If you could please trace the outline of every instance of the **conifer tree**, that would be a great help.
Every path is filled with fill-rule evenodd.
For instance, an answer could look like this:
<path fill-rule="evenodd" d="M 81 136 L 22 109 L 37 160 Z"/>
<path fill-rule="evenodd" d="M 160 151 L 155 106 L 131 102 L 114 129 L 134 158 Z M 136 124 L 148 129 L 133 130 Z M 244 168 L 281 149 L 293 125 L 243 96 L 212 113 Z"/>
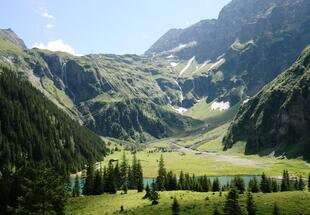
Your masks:
<path fill-rule="evenodd" d="M 305 187 L 305 183 L 303 179 L 302 180 L 302 176 L 299 176 L 298 189 L 299 190 L 303 191 Z"/>
<path fill-rule="evenodd" d="M 164 162 L 163 155 L 161 154 L 159 162 L 159 166 L 157 179 L 156 181 L 157 185 L 157 189 L 160 191 L 162 191 L 166 189 L 166 175 L 167 175 Z"/>
<path fill-rule="evenodd" d="M 258 193 L 260 190 L 258 182 L 255 176 L 254 175 L 253 179 L 250 180 L 249 185 L 249 191 L 253 193 Z"/>
<path fill-rule="evenodd" d="M 265 174 L 264 172 L 261 177 L 261 179 L 260 190 L 264 193 L 270 193 L 271 191 L 271 186 L 270 181 Z"/>
<path fill-rule="evenodd" d="M 100 170 L 96 170 L 94 178 L 94 184 L 93 193 L 91 194 L 95 195 L 99 195 L 103 193 L 104 191 L 103 186 L 104 188 L 102 177 L 102 172 Z"/>
<path fill-rule="evenodd" d="M 151 192 L 148 182 L 145 189 L 146 192 L 143 198 L 144 199 L 150 198 L 150 192 Z"/>
<path fill-rule="evenodd" d="M 220 183 L 218 178 L 215 178 L 212 185 L 212 192 L 216 192 L 220 191 Z"/>
<path fill-rule="evenodd" d="M 225 215 L 241 215 L 242 213 L 242 211 L 238 201 L 238 190 L 234 188 L 232 188 L 229 192 L 227 198 L 226 203 L 225 201 L 224 211 Z"/>
<path fill-rule="evenodd" d="M 274 206 L 273 210 L 272 215 L 281 215 L 280 210 L 276 202 L 274 205 Z"/>
<path fill-rule="evenodd" d="M 245 189 L 245 186 L 244 181 L 241 177 L 237 176 L 236 176 L 233 181 L 233 185 L 236 187 L 240 194 L 244 193 Z"/>
<path fill-rule="evenodd" d="M 137 160 L 137 159 L 135 151 L 133 155 L 132 168 L 132 174 L 133 180 L 132 189 L 137 189 L 139 177 L 138 161 Z"/>
<path fill-rule="evenodd" d="M 185 188 L 185 180 L 183 171 L 181 171 L 179 177 L 178 189 L 180 190 L 184 190 Z"/>
<path fill-rule="evenodd" d="M 83 189 L 83 195 L 92 195 L 94 190 L 94 164 L 91 160 L 88 164 L 87 168 L 86 177 Z"/>
<path fill-rule="evenodd" d="M 256 215 L 256 208 L 254 200 L 252 195 L 249 191 L 247 197 L 246 207 L 248 214 L 249 215 Z"/>
<path fill-rule="evenodd" d="M 114 174 L 114 170 L 112 162 L 109 162 L 109 164 L 107 172 L 107 182 L 106 180 L 107 192 L 109 192 L 111 194 L 115 194 L 117 191 L 116 187 Z"/>
<path fill-rule="evenodd" d="M 121 187 L 125 194 L 127 194 L 128 188 L 128 172 L 127 174 L 128 167 L 126 157 L 125 150 L 123 153 L 122 161 L 120 167 L 120 173 Z"/>
<path fill-rule="evenodd" d="M 176 197 L 174 197 L 172 207 L 172 214 L 175 215 L 179 215 L 180 211 L 180 206 L 178 202 Z"/>
<path fill-rule="evenodd" d="M 137 191 L 139 192 L 143 192 L 144 187 L 143 178 L 143 172 L 140 160 L 139 159 L 137 166 Z"/>
<path fill-rule="evenodd" d="M 75 197 L 79 197 L 80 195 L 80 179 L 78 174 L 76 174 L 75 180 L 72 192 L 72 196 Z"/>
<path fill-rule="evenodd" d="M 281 185 L 281 189 L 282 193 L 284 191 L 289 191 L 290 189 L 290 179 L 289 175 L 288 170 L 284 170 L 283 173 Z"/>
<path fill-rule="evenodd" d="M 272 184 L 272 192 L 278 192 L 279 191 L 279 187 L 277 181 L 274 179 L 273 178 L 271 182 Z"/>
<path fill-rule="evenodd" d="M 149 194 L 149 199 L 152 203 L 152 205 L 156 205 L 158 204 L 159 196 L 158 192 L 157 191 L 158 188 L 156 187 L 157 185 L 153 182 L 151 187 L 150 196 Z"/>
<path fill-rule="evenodd" d="M 131 166 L 128 166 L 128 188 L 130 189 L 134 189 L 135 180 L 133 172 Z"/>
<path fill-rule="evenodd" d="M 121 181 L 120 170 L 118 162 L 117 162 L 114 168 L 114 178 L 116 186 L 117 189 L 121 187 Z"/>

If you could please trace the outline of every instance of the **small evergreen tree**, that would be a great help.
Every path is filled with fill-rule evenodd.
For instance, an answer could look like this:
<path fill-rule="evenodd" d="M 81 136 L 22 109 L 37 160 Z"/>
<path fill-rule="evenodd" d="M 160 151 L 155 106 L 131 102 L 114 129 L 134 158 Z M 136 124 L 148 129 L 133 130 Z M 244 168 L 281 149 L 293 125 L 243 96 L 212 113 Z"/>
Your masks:
<path fill-rule="evenodd" d="M 289 191 L 290 189 L 290 179 L 289 175 L 288 170 L 284 170 L 283 173 L 281 185 L 281 189 L 282 193 L 284 191 Z"/>
<path fill-rule="evenodd" d="M 227 198 L 226 203 L 225 201 L 224 211 L 225 215 L 241 215 L 242 213 L 242 211 L 238 201 L 238 190 L 234 188 L 232 188 L 229 192 Z"/>
<path fill-rule="evenodd" d="M 305 187 L 305 183 L 303 179 L 302 180 L 302 176 L 299 176 L 298 189 L 299 190 L 303 191 Z"/>
<path fill-rule="evenodd" d="M 277 204 L 275 202 L 273 210 L 272 215 L 281 215 L 280 210 Z"/>
<path fill-rule="evenodd" d="M 152 205 L 156 205 L 158 204 L 159 196 L 158 192 L 157 191 L 156 185 L 153 181 L 149 197 L 149 199 L 152 203 Z"/>
<path fill-rule="evenodd" d="M 172 207 L 172 214 L 175 215 L 179 215 L 180 211 L 180 207 L 176 197 L 174 197 Z"/>
<path fill-rule="evenodd" d="M 79 197 L 80 195 L 80 179 L 77 173 L 75 179 L 75 180 L 72 192 L 72 196 L 75 197 Z"/>
<path fill-rule="evenodd" d="M 248 214 L 249 215 L 256 215 L 256 208 L 254 200 L 252 195 L 249 191 L 247 197 L 246 207 Z"/>
<path fill-rule="evenodd" d="M 260 190 L 264 193 L 270 193 L 271 191 L 271 186 L 270 181 L 265 174 L 264 172 L 261 177 L 261 179 Z"/>
<path fill-rule="evenodd" d="M 145 189 L 146 192 L 143 198 L 144 199 L 146 199 L 150 197 L 150 192 L 151 192 L 148 182 Z"/>
<path fill-rule="evenodd" d="M 233 184 L 239 191 L 240 194 L 244 193 L 245 189 L 245 185 L 244 180 L 240 177 L 238 176 L 234 178 Z"/>
<path fill-rule="evenodd" d="M 95 173 L 94 180 L 93 193 L 91 194 L 96 195 L 101 195 L 104 191 L 104 187 L 103 182 L 104 182 L 102 178 L 102 171 L 96 170 Z"/>
<path fill-rule="evenodd" d="M 114 173 L 114 169 L 112 163 L 113 162 L 109 162 L 109 164 L 107 172 L 107 179 L 106 184 L 107 192 L 109 192 L 111 194 L 115 194 L 117 192 L 115 180 Z"/>
<path fill-rule="evenodd" d="M 253 193 L 258 193 L 260 190 L 258 182 L 255 176 L 254 175 L 253 179 L 250 180 L 249 185 L 249 191 Z"/>
<path fill-rule="evenodd" d="M 83 189 L 83 195 L 92 195 L 94 190 L 94 164 L 91 160 L 88 164 L 87 169 L 85 181 Z"/>
<path fill-rule="evenodd" d="M 156 180 L 157 188 L 158 190 L 162 191 L 166 189 L 166 175 L 167 175 L 164 162 L 163 156 L 162 153 L 160 157 L 159 164 L 158 175 Z"/>
<path fill-rule="evenodd" d="M 143 192 L 144 187 L 143 178 L 143 172 L 142 167 L 139 159 L 137 166 L 137 178 L 138 176 L 137 181 L 137 191 L 139 192 Z"/>
<path fill-rule="evenodd" d="M 123 153 L 122 161 L 120 167 L 120 181 L 121 187 L 125 194 L 127 194 L 128 188 L 128 176 L 127 172 L 128 168 L 126 156 L 125 151 Z"/>
<path fill-rule="evenodd" d="M 220 191 L 220 183 L 218 178 L 215 178 L 212 185 L 212 192 L 216 192 Z"/>

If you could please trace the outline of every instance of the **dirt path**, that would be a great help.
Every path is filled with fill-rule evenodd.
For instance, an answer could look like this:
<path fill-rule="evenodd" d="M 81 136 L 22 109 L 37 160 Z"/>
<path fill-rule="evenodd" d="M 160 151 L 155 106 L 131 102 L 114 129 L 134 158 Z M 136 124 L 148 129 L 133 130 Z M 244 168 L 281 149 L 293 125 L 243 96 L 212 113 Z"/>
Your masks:
<path fill-rule="evenodd" d="M 188 153 L 192 153 L 198 156 L 211 156 L 215 158 L 215 159 L 219 161 L 223 161 L 231 163 L 237 165 L 257 165 L 261 163 L 261 162 L 248 159 L 244 158 L 241 158 L 237 156 L 227 155 L 218 155 L 217 153 L 209 152 L 202 152 L 191 148 L 187 148 L 177 144 L 173 141 L 170 142 L 171 148 L 175 149 L 181 153 L 187 154 Z"/>

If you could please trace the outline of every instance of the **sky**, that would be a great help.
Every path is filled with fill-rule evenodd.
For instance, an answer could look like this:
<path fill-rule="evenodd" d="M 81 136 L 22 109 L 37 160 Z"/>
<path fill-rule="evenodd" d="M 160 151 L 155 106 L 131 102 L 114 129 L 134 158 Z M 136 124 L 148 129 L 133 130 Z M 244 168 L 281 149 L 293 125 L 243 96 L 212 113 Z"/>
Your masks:
<path fill-rule="evenodd" d="M 24 41 L 28 48 L 34 47 L 45 48 L 56 51 L 60 50 L 79 55 L 94 53 L 135 54 L 142 54 L 158 39 L 171 28 L 185 28 L 203 19 L 217 18 L 222 7 L 227 4 L 230 0 L 5 0 L 1 4 L 2 9 L 0 16 L 0 28 L 10 28 L 18 34 Z"/>

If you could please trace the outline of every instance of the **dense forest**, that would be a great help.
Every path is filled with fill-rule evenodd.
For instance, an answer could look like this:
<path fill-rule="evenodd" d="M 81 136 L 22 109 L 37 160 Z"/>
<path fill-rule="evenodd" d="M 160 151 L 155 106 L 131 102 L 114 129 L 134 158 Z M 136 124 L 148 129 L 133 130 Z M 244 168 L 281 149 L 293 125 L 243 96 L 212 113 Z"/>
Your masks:
<path fill-rule="evenodd" d="M 106 152 L 104 143 L 100 138 L 90 131 L 81 126 L 66 115 L 27 82 L 5 68 L 1 68 L 0 85 L 0 152 L 0 169 L 7 165 L 11 168 L 21 166 L 26 161 L 44 161 L 54 167 L 61 172 L 66 173 L 73 171 L 79 170 L 86 164 L 89 159 L 96 160 L 101 160 Z"/>

